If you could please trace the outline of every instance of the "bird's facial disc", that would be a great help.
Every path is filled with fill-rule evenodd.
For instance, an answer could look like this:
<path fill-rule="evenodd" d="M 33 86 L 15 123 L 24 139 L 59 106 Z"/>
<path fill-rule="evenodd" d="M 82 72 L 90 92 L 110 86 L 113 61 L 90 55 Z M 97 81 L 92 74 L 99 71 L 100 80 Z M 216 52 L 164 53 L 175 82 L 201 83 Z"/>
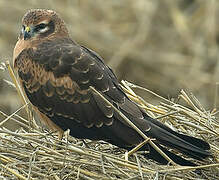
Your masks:
<path fill-rule="evenodd" d="M 28 25 L 23 25 L 21 33 L 23 36 L 24 40 L 27 40 L 39 37 L 43 37 L 48 36 L 51 32 L 52 34 L 53 28 L 54 30 L 54 25 L 52 21 L 48 22 L 47 21 L 43 21 L 41 22 L 36 25 L 32 25 L 26 26 Z"/>

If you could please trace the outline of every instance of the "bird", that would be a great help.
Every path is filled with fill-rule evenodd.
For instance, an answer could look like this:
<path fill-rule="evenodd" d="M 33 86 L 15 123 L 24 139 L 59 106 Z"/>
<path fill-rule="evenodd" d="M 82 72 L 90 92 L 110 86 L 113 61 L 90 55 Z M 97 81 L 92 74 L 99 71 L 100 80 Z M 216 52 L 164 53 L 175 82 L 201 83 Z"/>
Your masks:
<path fill-rule="evenodd" d="M 123 114 L 138 128 L 148 137 L 152 139 L 155 145 L 159 148 L 174 162 L 179 165 L 188 166 L 195 166 L 194 160 L 189 160 L 175 153 L 177 151 L 181 152 L 187 157 L 199 160 L 203 160 L 211 155 L 210 150 L 210 145 L 202 139 L 183 134 L 173 130 L 159 121 L 150 117 L 146 112 L 126 95 L 112 69 L 104 63 L 103 58 L 94 51 L 78 43 L 72 39 L 65 23 L 58 13 L 52 10 L 44 9 L 29 9 L 23 17 L 21 31 L 14 49 L 13 56 L 13 65 L 18 77 L 22 89 L 42 121 L 53 131 L 57 131 L 61 134 L 68 129 L 70 130 L 70 135 L 79 139 L 102 140 L 124 149 L 130 150 L 145 139 L 123 119 L 120 114 L 115 108 Z M 147 142 L 141 149 L 146 150 L 145 157 L 154 160 L 160 164 L 168 164 L 168 161 Z M 93 87 L 98 93 L 93 92 L 90 87 Z M 169 150 L 174 148 L 176 151 Z M 101 97 L 102 95 L 106 100 Z"/>

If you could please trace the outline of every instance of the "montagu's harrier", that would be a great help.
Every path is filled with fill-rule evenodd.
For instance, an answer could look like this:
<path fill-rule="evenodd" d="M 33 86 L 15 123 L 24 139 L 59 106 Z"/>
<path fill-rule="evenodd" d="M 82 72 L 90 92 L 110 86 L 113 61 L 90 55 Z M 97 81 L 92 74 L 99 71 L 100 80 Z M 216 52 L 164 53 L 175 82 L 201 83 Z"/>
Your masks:
<path fill-rule="evenodd" d="M 168 147 L 175 149 L 185 154 L 190 157 L 200 160 L 209 156 L 209 144 L 202 140 L 175 132 L 158 121 L 148 116 L 144 111 L 128 98 L 121 88 L 115 75 L 111 69 L 107 66 L 99 55 L 90 49 L 80 45 L 71 39 L 66 26 L 64 22 L 57 13 L 51 10 L 37 9 L 27 11 L 22 20 L 22 28 L 16 45 L 14 51 L 14 67 L 18 74 L 21 85 L 26 95 L 39 114 L 42 120 L 53 130 L 57 130 L 61 133 L 70 128 L 70 134 L 77 138 L 85 138 L 93 140 L 103 140 L 125 149 L 130 149 L 143 141 L 143 138 L 122 119 L 121 116 L 98 95 L 88 87 L 92 86 L 126 116 L 146 135 L 154 139 L 154 143 L 166 153 L 172 160 L 181 165 L 194 165 L 194 163 L 176 155 L 165 148 Z M 168 163 L 149 143 L 142 148 L 149 151 L 145 156 L 163 164 Z"/>

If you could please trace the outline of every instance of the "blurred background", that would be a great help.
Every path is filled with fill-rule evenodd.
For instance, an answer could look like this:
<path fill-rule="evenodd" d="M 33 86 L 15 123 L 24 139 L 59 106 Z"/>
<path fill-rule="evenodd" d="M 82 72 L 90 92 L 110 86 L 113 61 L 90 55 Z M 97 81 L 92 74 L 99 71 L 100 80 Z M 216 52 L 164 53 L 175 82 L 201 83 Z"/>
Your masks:
<path fill-rule="evenodd" d="M 12 64 L 12 55 L 14 46 L 17 40 L 17 36 L 21 29 L 21 21 L 22 17 L 27 10 L 33 8 L 45 8 L 52 9 L 58 12 L 65 21 L 72 36 L 77 42 L 94 50 L 102 56 L 107 64 L 114 70 L 120 80 L 124 79 L 136 84 L 147 88 L 167 98 L 177 98 L 181 88 L 193 93 L 208 111 L 215 107 L 219 107 L 219 102 L 217 94 L 219 91 L 216 85 L 219 80 L 219 64 L 218 55 L 219 33 L 219 24 L 218 20 L 219 14 L 219 1 L 215 0 L 137 0 L 112 0 L 108 1 L 98 0 L 64 0 L 60 1 L 56 0 L 19 0 L 0 0 L 0 63 L 4 62 L 8 59 Z M 10 79 L 9 74 L 0 67 L 0 121 L 4 119 L 3 113 L 9 115 L 19 108 L 21 104 L 17 94 L 14 88 L 4 81 Z M 148 101 L 156 104 L 160 103 L 154 97 L 147 93 L 141 91 L 137 92 Z M 15 124 L 12 128 L 16 128 Z"/>

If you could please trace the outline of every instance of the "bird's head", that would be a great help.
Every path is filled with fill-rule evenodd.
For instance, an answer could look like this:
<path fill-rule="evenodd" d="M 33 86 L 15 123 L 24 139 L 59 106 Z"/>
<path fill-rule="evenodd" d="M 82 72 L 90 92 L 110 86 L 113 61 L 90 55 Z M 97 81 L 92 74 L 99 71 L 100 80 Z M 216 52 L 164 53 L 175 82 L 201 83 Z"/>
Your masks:
<path fill-rule="evenodd" d="M 63 20 L 61 19 L 57 13 L 51 10 L 41 9 L 32 9 L 27 12 L 24 16 L 22 20 L 22 28 L 19 37 L 20 40 L 28 41 L 32 41 L 40 39 L 41 40 L 59 36 L 65 37 L 69 36 L 68 31 Z"/>

